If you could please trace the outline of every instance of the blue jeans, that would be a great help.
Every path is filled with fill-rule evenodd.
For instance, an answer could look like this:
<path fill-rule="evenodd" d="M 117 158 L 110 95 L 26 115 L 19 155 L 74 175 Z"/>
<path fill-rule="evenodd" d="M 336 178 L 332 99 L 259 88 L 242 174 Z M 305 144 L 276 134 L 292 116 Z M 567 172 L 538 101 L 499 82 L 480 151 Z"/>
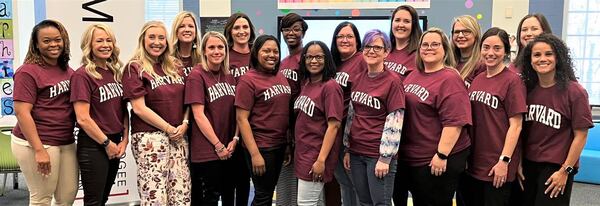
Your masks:
<path fill-rule="evenodd" d="M 338 163 L 335 169 L 334 174 L 335 177 L 340 186 L 341 191 L 342 203 L 343 206 L 358 206 L 358 198 L 353 184 L 351 178 L 351 171 L 346 171 L 343 165 L 343 159 L 344 155 L 343 148 L 344 147 L 342 144 L 342 148 L 339 153 L 339 158 Z"/>
<path fill-rule="evenodd" d="M 397 164 L 397 161 L 392 160 L 389 165 L 389 173 L 383 178 L 379 178 L 375 176 L 375 167 L 378 160 L 379 159 L 360 155 L 350 154 L 350 161 L 353 181 L 359 198 L 360 205 L 367 205 L 380 206 L 378 205 L 388 206 L 392 206 L 391 200 L 394 187 L 394 182 Z"/>

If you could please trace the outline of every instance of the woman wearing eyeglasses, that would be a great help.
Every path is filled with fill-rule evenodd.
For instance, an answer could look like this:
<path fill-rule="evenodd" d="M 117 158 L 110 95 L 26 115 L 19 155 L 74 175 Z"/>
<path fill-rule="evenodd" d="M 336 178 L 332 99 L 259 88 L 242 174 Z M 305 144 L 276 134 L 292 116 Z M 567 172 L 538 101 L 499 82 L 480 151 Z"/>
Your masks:
<path fill-rule="evenodd" d="M 419 24 L 419 17 L 415 9 L 408 5 L 403 5 L 396 8 L 392 15 L 390 35 L 391 33 L 391 44 L 392 48 L 384 63 L 387 68 L 385 69 L 398 73 L 402 79 L 403 79 L 416 68 L 415 59 L 417 52 L 419 39 L 422 33 L 422 30 Z"/>
<path fill-rule="evenodd" d="M 417 70 L 409 74 L 403 82 L 405 95 L 406 107 L 405 124 L 402 133 L 403 137 L 400 144 L 400 162 L 407 165 L 408 174 L 404 179 L 407 183 L 415 205 L 452 205 L 452 201 L 458 182 L 460 174 L 464 171 L 469 153 L 470 141 L 465 127 L 472 124 L 469 98 L 463 80 L 453 68 L 455 61 L 447 36 L 439 28 L 431 28 L 421 36 L 419 54 L 417 58 Z"/>
<path fill-rule="evenodd" d="M 333 181 L 333 173 L 338 161 L 338 154 L 341 142 L 339 130 L 343 114 L 343 108 L 339 106 L 343 104 L 343 96 L 341 88 L 335 81 L 335 66 L 328 48 L 322 41 L 310 41 L 301 54 L 300 72 L 302 79 L 302 87 L 301 92 L 294 104 L 294 109 L 297 114 L 296 126 L 303 129 L 295 130 L 295 150 L 294 161 L 295 173 L 298 178 L 298 205 L 322 205 L 323 201 L 321 197 L 325 184 Z"/>
<path fill-rule="evenodd" d="M 469 15 L 463 15 L 454 19 L 452 27 L 452 47 L 456 58 L 455 59 L 457 63 L 456 68 L 459 72 L 461 77 L 464 81 L 466 86 L 469 87 L 474 78 L 480 73 L 485 71 L 485 66 L 480 63 L 480 50 L 479 46 L 481 41 L 481 35 L 480 26 L 475 18 Z"/>
<path fill-rule="evenodd" d="M 395 160 L 399 145 L 404 113 L 404 96 L 400 77 L 385 68 L 383 59 L 390 53 L 391 45 L 388 35 L 377 29 L 366 32 L 364 41 L 365 45 L 362 52 L 366 68 L 357 74 L 356 80 L 352 86 L 351 93 L 351 99 L 354 110 L 354 115 L 350 130 L 348 151 L 344 159 L 344 164 L 347 169 L 352 171 L 352 178 L 361 205 L 391 205 L 397 161 Z"/>
<path fill-rule="evenodd" d="M 360 54 L 361 44 L 360 35 L 356 26 L 352 23 L 347 21 L 341 23 L 335 28 L 331 45 L 331 51 L 334 62 L 337 68 L 337 72 L 335 78 L 336 82 L 342 87 L 344 99 L 344 116 L 342 122 L 342 127 L 340 131 L 343 131 L 343 143 L 340 147 L 341 151 L 345 151 L 347 143 L 347 135 L 350 129 L 345 127 L 351 119 L 349 117 L 352 110 L 350 103 L 350 89 L 356 75 L 356 72 L 361 69 L 361 64 L 364 64 L 364 60 Z M 335 172 L 336 179 L 340 185 L 341 190 L 342 202 L 346 205 L 353 206 L 358 205 L 358 198 L 350 177 L 350 171 L 345 170 L 343 162 L 344 156 L 344 152 L 340 152 L 339 160 Z"/>

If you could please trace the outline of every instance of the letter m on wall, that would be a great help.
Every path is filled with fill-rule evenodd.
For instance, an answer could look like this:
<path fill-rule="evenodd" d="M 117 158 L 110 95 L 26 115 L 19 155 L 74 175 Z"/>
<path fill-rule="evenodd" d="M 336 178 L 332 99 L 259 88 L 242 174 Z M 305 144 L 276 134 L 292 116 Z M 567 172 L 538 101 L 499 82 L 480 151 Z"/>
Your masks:
<path fill-rule="evenodd" d="M 100 3 L 105 1 L 107 0 L 94 0 L 86 3 L 82 4 L 82 7 L 83 9 L 98 15 L 102 17 L 82 17 L 82 21 L 101 22 L 113 22 L 113 16 L 112 16 L 100 11 L 90 7 L 98 3 Z"/>

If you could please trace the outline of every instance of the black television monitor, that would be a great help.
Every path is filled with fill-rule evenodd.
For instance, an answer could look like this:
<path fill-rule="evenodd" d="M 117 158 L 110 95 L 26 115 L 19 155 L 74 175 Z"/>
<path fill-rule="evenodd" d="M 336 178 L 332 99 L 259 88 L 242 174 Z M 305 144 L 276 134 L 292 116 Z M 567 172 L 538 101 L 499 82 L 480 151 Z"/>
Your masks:
<path fill-rule="evenodd" d="M 303 39 L 304 44 L 314 40 L 320 40 L 327 44 L 329 48 L 332 38 L 333 32 L 338 24 L 345 21 L 349 21 L 356 25 L 362 38 L 366 32 L 372 29 L 378 29 L 388 34 L 390 30 L 390 16 L 310 16 L 303 16 L 304 20 L 308 24 L 308 28 Z M 278 36 L 282 50 L 280 54 L 282 58 L 288 56 L 288 51 L 285 42 L 281 37 L 281 32 L 279 32 L 281 27 L 280 23 L 282 16 L 279 16 L 277 21 L 278 23 Z M 419 16 L 419 23 L 424 32 L 427 28 L 427 16 Z"/>

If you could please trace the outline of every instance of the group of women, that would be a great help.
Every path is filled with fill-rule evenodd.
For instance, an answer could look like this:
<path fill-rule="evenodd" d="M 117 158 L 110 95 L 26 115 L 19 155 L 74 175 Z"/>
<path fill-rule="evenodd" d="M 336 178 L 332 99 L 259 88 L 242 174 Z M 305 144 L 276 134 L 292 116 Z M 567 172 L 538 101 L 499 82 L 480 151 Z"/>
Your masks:
<path fill-rule="evenodd" d="M 197 20 L 192 13 L 182 12 L 175 17 L 170 39 L 163 23 L 151 20 L 142 27 L 132 59 L 121 63 L 115 34 L 104 24 L 90 25 L 82 36 L 82 66 L 75 71 L 69 67 L 69 39 L 66 29 L 56 20 L 44 20 L 34 27 L 25 61 L 15 74 L 14 101 L 18 123 L 13 131 L 12 148 L 25 176 L 30 193 L 30 204 L 70 205 L 74 202 L 80 170 L 85 205 L 105 205 L 120 162 L 129 141 L 137 164 L 137 183 L 142 205 L 218 205 L 247 205 L 250 177 L 254 186 L 253 205 L 271 205 L 276 185 L 279 199 L 293 198 L 283 194 L 287 187 L 293 187 L 295 200 L 281 204 L 316 205 L 333 205 L 336 199 L 344 205 L 400 205 L 406 205 L 409 192 L 415 205 L 451 205 L 455 192 L 458 205 L 568 205 L 574 175 L 577 171 L 579 157 L 592 124 L 587 92 L 577 83 L 566 44 L 551 34 L 550 26 L 542 14 L 528 15 L 522 19 L 517 32 L 519 55 L 515 62 L 508 62 L 511 50 L 507 32 L 494 26 L 482 34 L 477 21 L 469 15 L 457 17 L 452 23 L 451 39 L 437 27 L 421 31 L 416 10 L 409 6 L 400 6 L 392 14 L 389 35 L 379 30 L 369 30 L 362 40 L 357 28 L 350 22 L 339 23 L 334 32 L 330 48 L 321 41 L 301 42 L 308 27 L 300 15 L 291 13 L 283 17 L 281 31 L 291 55 L 280 62 L 280 42 L 272 35 L 255 36 L 254 28 L 247 14 L 236 13 L 229 18 L 223 33 L 213 32 L 198 35 Z M 296 177 L 284 178 L 285 170 L 293 171 Z M 79 128 L 76 144 L 73 132 L 75 125 Z"/>

